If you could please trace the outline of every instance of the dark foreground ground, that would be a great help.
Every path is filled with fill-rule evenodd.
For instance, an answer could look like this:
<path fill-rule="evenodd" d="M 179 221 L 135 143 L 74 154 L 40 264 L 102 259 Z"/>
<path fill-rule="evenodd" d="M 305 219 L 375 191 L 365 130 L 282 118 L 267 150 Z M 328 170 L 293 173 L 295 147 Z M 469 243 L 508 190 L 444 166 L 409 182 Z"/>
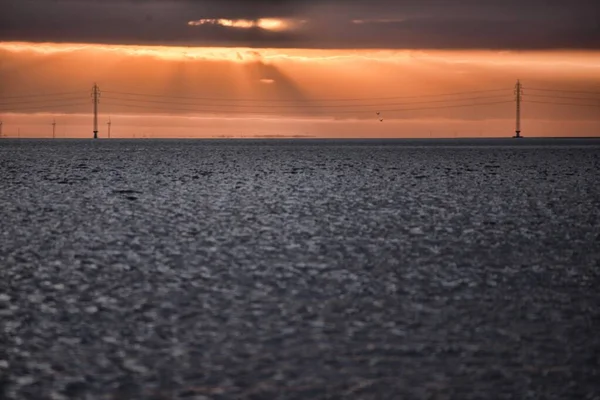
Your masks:
<path fill-rule="evenodd" d="M 343 142 L 281 141 L 0 141 L 0 398 L 20 399 L 599 399 L 600 387 L 600 141 L 524 141 Z"/>

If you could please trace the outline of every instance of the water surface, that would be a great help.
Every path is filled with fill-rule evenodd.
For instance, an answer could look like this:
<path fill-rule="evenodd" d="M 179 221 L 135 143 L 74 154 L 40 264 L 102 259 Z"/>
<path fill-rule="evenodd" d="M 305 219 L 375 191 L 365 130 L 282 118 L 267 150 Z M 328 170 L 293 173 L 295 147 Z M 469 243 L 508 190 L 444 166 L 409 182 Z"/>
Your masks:
<path fill-rule="evenodd" d="M 98 398 L 295 399 L 347 398 L 368 399 L 563 399 L 599 395 L 598 347 L 600 240 L 600 140 L 403 140 L 399 141 L 265 140 L 2 140 L 0 147 L 0 339 L 0 392 L 7 399 Z"/>

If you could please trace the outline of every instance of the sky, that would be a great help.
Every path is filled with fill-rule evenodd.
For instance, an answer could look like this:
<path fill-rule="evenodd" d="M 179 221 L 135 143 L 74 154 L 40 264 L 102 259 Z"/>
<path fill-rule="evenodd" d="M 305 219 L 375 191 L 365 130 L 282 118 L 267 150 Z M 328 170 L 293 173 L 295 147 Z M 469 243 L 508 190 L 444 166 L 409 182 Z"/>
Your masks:
<path fill-rule="evenodd" d="M 511 136 L 515 129 L 515 83 L 522 82 L 522 131 L 525 136 L 598 136 L 600 132 L 600 25 L 597 21 L 600 9 L 596 1 L 530 0 L 526 1 L 426 0 L 337 0 L 0 0 L 0 117 L 4 136 L 47 137 L 53 134 L 58 137 L 89 137 L 92 130 L 91 86 L 97 83 L 101 93 L 99 107 L 100 137 L 107 137 L 110 119 L 111 137 L 422 137 Z"/>

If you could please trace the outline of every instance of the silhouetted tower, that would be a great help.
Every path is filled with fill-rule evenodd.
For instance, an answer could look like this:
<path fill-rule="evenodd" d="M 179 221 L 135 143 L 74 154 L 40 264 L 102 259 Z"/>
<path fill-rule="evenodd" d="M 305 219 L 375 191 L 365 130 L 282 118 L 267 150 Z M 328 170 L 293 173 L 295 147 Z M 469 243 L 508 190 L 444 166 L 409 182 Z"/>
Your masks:
<path fill-rule="evenodd" d="M 522 136 L 520 135 L 521 131 L 521 102 L 523 91 L 522 86 L 519 79 L 518 79 L 515 87 L 516 105 L 516 128 L 515 130 L 516 134 L 513 138 L 521 138 Z"/>
<path fill-rule="evenodd" d="M 92 95 L 94 107 L 94 114 L 93 127 L 94 139 L 98 139 L 98 107 L 99 99 L 101 94 L 99 88 L 95 83 L 92 89 Z"/>
<path fill-rule="evenodd" d="M 55 134 L 56 122 L 54 119 L 52 125 L 53 126 L 52 137 L 55 138 Z"/>
<path fill-rule="evenodd" d="M 2 136 L 2 127 L 3 123 L 4 122 L 0 121 L 0 139 Z"/>
<path fill-rule="evenodd" d="M 110 140 L 111 136 L 111 127 L 112 123 L 110 118 L 109 116 L 109 121 L 107 122 L 108 130 L 108 137 Z"/>

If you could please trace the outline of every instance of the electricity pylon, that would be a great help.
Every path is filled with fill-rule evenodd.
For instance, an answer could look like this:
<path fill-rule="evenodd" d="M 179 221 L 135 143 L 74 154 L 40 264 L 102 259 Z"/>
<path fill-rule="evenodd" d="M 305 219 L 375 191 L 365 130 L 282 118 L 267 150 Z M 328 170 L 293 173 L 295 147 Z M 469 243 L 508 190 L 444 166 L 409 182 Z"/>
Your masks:
<path fill-rule="evenodd" d="M 522 84 L 521 86 L 520 80 L 517 80 L 517 82 L 515 86 L 516 106 L 516 128 L 515 130 L 516 134 L 513 138 L 521 138 L 522 136 L 520 135 L 521 131 L 521 101 L 523 93 Z"/>
<path fill-rule="evenodd" d="M 92 89 L 92 94 L 94 109 L 93 130 L 94 135 L 94 139 L 98 139 L 98 107 L 99 99 L 101 95 L 99 88 L 95 83 Z"/>

